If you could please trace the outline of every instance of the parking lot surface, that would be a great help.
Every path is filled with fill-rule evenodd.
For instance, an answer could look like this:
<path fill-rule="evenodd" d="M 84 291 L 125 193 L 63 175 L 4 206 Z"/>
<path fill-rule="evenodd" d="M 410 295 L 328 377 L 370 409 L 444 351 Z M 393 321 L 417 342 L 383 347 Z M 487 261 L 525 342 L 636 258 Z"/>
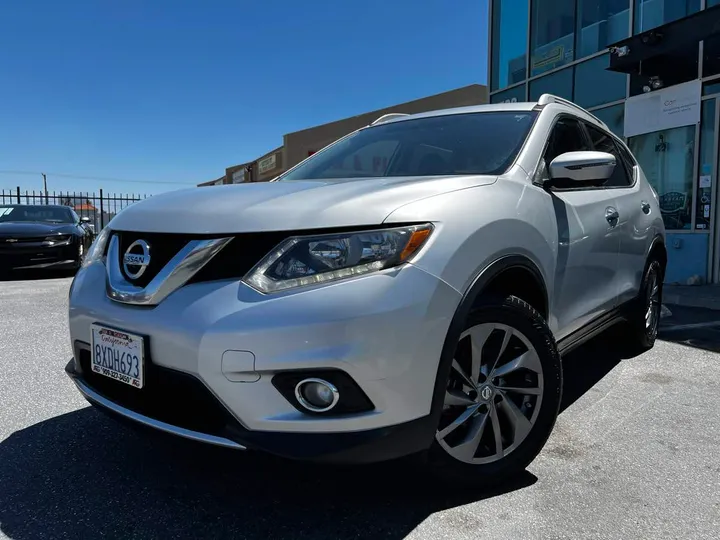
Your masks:
<path fill-rule="evenodd" d="M 704 326 L 676 329 L 678 325 L 712 321 L 714 314 L 675 313 L 664 322 L 663 339 L 652 351 L 635 358 L 622 358 L 610 334 L 591 343 L 566 358 L 563 411 L 546 447 L 522 478 L 494 491 L 439 487 L 410 462 L 358 467 L 314 466 L 208 447 L 165 436 L 144 436 L 101 415 L 81 399 L 62 370 L 72 354 L 66 330 L 68 278 L 0 282 L 0 461 L 0 536 L 19 540 L 43 538 L 294 538 L 547 539 L 717 538 L 720 527 L 720 414 L 717 407 L 720 384 L 720 334 L 702 333 Z"/>

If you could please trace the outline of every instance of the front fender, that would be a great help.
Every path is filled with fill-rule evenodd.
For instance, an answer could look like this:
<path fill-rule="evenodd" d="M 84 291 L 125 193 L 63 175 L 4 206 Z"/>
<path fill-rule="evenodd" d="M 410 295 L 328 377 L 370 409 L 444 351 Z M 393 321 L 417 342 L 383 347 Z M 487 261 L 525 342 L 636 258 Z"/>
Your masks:
<path fill-rule="evenodd" d="M 506 256 L 522 256 L 536 266 L 546 287 L 549 301 L 553 298 L 552 278 L 555 274 L 558 238 L 554 211 L 538 188 L 521 181 L 500 179 L 497 183 L 436 196 L 404 206 L 388 216 L 386 223 L 430 220 L 437 226 L 428 243 L 414 260 L 413 264 L 444 281 L 464 295 L 480 274 L 494 262 Z M 549 305 L 549 325 L 554 328 L 552 305 Z"/>

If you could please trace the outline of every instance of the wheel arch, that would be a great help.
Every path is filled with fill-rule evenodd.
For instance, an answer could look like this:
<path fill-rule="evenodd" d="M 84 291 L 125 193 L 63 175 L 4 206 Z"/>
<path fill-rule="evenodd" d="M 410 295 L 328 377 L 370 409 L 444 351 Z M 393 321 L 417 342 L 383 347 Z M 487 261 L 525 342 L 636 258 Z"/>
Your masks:
<path fill-rule="evenodd" d="M 540 312 L 546 318 L 548 314 L 549 304 L 547 288 L 540 269 L 529 257 L 521 255 L 507 255 L 497 259 L 480 272 L 465 292 L 453 316 L 443 346 L 434 387 L 431 409 L 432 424 L 437 426 L 442 410 L 446 381 L 450 371 L 455 346 L 464 328 L 466 318 L 477 305 L 483 293 L 489 292 L 507 294 L 515 294 L 514 289 L 508 288 L 519 277 L 530 278 L 518 285 L 518 295 L 530 293 L 533 301 L 520 297 Z M 534 301 L 540 304 L 535 306 Z"/>
<path fill-rule="evenodd" d="M 658 259 L 661 264 L 664 278 L 666 271 L 668 259 L 667 249 L 663 238 L 658 234 L 653 240 L 650 245 L 646 259 L 646 267 L 650 260 Z"/>

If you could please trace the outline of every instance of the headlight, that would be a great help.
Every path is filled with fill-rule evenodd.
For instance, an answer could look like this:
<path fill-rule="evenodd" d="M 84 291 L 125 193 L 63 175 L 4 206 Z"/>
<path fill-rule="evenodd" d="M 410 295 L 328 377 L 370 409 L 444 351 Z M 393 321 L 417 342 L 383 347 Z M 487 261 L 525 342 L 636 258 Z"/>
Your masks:
<path fill-rule="evenodd" d="M 102 259 L 104 255 L 106 245 L 111 233 L 108 227 L 102 229 L 93 242 L 85 255 L 82 265 L 84 267 L 94 262 Z"/>
<path fill-rule="evenodd" d="M 261 261 L 245 276 L 244 281 L 249 285 L 264 293 L 269 293 L 293 288 L 334 281 L 377 271 L 402 264 L 409 260 L 427 240 L 434 228 L 432 224 L 368 231 L 288 238 Z"/>
<path fill-rule="evenodd" d="M 53 236 L 49 236 L 44 239 L 43 244 L 47 246 L 61 246 L 66 245 L 70 243 L 72 239 L 72 235 L 57 235 Z"/>

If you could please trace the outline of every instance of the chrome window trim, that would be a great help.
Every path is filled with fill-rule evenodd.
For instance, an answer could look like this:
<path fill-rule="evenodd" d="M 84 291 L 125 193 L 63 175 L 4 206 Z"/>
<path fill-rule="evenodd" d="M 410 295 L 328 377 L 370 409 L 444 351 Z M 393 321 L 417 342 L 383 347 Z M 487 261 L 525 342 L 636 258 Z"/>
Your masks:
<path fill-rule="evenodd" d="M 149 306 L 158 304 L 173 292 L 180 288 L 204 266 L 226 245 L 231 241 L 232 237 L 198 240 L 191 240 L 162 268 L 146 287 L 141 287 L 134 285 L 125 279 L 120 266 L 119 242 L 117 234 L 113 234 L 110 240 L 106 260 L 106 295 L 114 301 L 129 304 Z"/>

